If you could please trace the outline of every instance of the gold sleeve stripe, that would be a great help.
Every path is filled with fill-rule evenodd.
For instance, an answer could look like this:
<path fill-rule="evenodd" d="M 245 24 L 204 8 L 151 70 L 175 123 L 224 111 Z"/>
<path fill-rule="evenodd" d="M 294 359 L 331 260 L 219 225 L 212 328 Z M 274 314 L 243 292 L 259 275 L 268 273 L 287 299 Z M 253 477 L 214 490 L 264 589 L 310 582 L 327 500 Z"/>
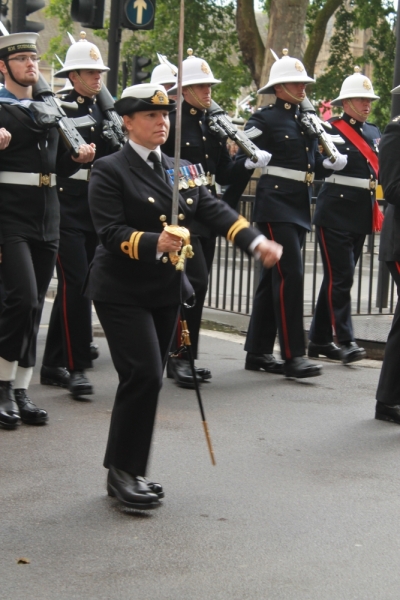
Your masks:
<path fill-rule="evenodd" d="M 229 242 L 230 240 L 233 244 L 234 243 L 236 235 L 242 230 L 249 227 L 251 225 L 250 224 L 244 217 L 240 216 L 238 220 L 231 226 L 228 232 L 226 237 Z"/>
<path fill-rule="evenodd" d="M 138 247 L 139 241 L 144 232 L 135 231 L 132 234 L 129 241 L 122 242 L 120 247 L 121 247 L 122 252 L 128 254 L 131 259 L 139 259 L 138 251 Z"/>

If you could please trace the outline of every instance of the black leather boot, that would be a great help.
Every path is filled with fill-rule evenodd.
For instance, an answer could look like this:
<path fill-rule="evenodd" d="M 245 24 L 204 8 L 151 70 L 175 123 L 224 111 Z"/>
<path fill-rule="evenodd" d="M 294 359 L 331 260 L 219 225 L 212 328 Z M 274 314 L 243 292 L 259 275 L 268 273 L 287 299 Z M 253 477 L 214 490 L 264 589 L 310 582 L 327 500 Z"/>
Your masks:
<path fill-rule="evenodd" d="M 27 394 L 27 391 L 24 389 L 15 389 L 14 392 L 15 396 L 15 400 L 18 406 L 22 422 L 26 424 L 39 424 L 43 423 L 48 420 L 48 416 L 47 412 L 43 409 L 38 408 L 31 400 Z"/>
<path fill-rule="evenodd" d="M 14 429 L 21 421 L 20 414 L 16 403 L 12 386 L 12 382 L 8 381 L 0 381 L 0 425 L 7 429 Z"/>

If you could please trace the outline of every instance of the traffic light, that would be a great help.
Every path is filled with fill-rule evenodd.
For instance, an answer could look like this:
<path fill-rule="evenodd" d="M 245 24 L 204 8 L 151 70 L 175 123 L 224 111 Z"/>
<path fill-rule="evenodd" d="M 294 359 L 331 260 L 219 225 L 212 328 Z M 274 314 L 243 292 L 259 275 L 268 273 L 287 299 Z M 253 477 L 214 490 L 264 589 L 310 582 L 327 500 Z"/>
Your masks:
<path fill-rule="evenodd" d="M 140 84 L 146 79 L 150 77 L 151 73 L 146 71 L 142 71 L 142 68 L 146 67 L 151 63 L 151 59 L 145 57 L 133 56 L 132 63 L 132 85 Z"/>
<path fill-rule="evenodd" d="M 44 29 L 44 24 L 40 22 L 27 20 L 27 16 L 45 7 L 45 0 L 13 0 L 12 15 L 12 32 L 38 32 Z"/>
<path fill-rule="evenodd" d="M 154 29 L 154 23 L 156 4 L 156 0 L 123 0 L 123 4 L 121 22 L 121 27 L 133 30 L 149 30 Z"/>
<path fill-rule="evenodd" d="M 104 20 L 105 0 L 72 0 L 71 7 L 71 17 L 73 21 L 80 22 L 83 27 L 94 29 L 102 29 L 104 26 Z"/>

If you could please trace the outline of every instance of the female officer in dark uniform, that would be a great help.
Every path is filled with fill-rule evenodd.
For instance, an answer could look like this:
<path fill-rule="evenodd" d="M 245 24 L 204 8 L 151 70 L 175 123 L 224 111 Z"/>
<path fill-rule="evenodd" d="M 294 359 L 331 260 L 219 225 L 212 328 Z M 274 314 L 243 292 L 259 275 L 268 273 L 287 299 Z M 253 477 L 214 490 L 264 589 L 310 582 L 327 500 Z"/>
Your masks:
<path fill-rule="evenodd" d="M 108 470 L 108 493 L 129 507 L 143 509 L 156 507 L 163 492 L 161 486 L 144 479 L 146 471 L 159 392 L 161 388 L 163 371 L 178 315 L 179 305 L 193 292 L 186 276 L 177 271 L 170 261 L 168 253 L 181 249 L 181 239 L 163 230 L 163 224 L 171 223 L 172 188 L 164 170 L 173 168 L 174 161 L 161 153 L 159 146 L 167 139 L 169 128 L 169 112 L 175 108 L 162 85 L 140 84 L 126 89 L 115 107 L 122 116 L 130 139 L 121 152 L 95 161 L 89 187 L 89 202 L 93 221 L 101 242 L 90 269 L 86 293 L 92 299 L 108 341 L 113 362 L 120 378 L 112 416 L 104 465 Z M 179 199 L 180 222 L 188 227 L 194 217 L 246 250 L 258 252 L 265 266 L 272 266 L 279 258 L 282 247 L 266 240 L 232 209 L 212 197 L 202 185 L 181 192 Z"/>

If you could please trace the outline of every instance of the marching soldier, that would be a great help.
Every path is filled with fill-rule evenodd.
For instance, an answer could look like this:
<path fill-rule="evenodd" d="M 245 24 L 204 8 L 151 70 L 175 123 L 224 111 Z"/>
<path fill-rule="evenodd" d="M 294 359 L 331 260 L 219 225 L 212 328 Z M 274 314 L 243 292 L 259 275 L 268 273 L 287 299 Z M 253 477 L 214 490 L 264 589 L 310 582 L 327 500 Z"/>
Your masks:
<path fill-rule="evenodd" d="M 48 417 L 46 411 L 37 407 L 28 397 L 27 392 L 36 358 L 36 341 L 45 295 L 52 275 L 57 254 L 59 234 L 59 206 L 56 187 L 56 175 L 67 177 L 77 171 L 79 164 L 93 161 L 95 151 L 93 145 L 80 145 L 78 158 L 72 158 L 62 143 L 55 127 L 43 126 L 36 115 L 42 111 L 46 114 L 46 105 L 41 102 L 32 102 L 32 88 L 39 80 L 38 63 L 40 59 L 36 46 L 38 35 L 34 33 L 16 33 L 0 37 L 0 70 L 5 80 L 5 86 L 0 91 L 0 140 L 1 160 L 0 183 L 0 211 L 1 273 L 5 296 L 0 316 L 0 424 L 9 429 L 15 428 L 21 421 L 28 424 L 44 423 Z"/>
<path fill-rule="evenodd" d="M 92 367 L 92 359 L 97 357 L 97 347 L 92 342 L 92 315 L 91 302 L 82 295 L 82 289 L 98 240 L 90 214 L 88 202 L 88 186 L 92 165 L 87 164 L 72 176 L 58 179 L 58 192 L 61 210 L 60 243 L 56 266 L 58 279 L 57 293 L 52 310 L 41 371 L 41 383 L 69 388 L 72 397 L 78 400 L 82 397 L 93 393 L 93 388 L 85 373 L 86 369 Z M 78 105 L 78 110 L 64 108 L 68 116 L 75 117 L 90 115 L 94 120 L 91 126 L 79 129 L 86 142 L 96 144 L 96 159 L 109 154 L 114 151 L 112 143 L 105 134 L 104 123 L 105 117 L 97 102 L 97 96 L 102 86 L 102 73 L 109 70 L 104 64 L 98 47 L 88 41 L 83 31 L 80 40 L 69 47 L 64 66 L 55 76 L 60 77 L 68 77 L 73 87 L 63 100 Z"/>
<path fill-rule="evenodd" d="M 225 142 L 208 127 L 207 110 L 211 105 L 212 86 L 221 82 L 213 74 L 207 62 L 201 58 L 195 57 L 189 48 L 189 56 L 182 64 L 182 94 L 181 157 L 198 166 L 206 186 L 212 195 L 216 197 L 216 184 L 225 185 L 233 182 L 240 172 L 265 164 L 265 153 L 259 152 L 259 161 L 256 165 L 246 158 L 234 162 L 229 155 Z M 212 265 L 215 248 L 215 235 L 203 224 L 194 221 L 191 227 L 191 233 L 195 256 L 187 265 L 187 274 L 194 288 L 196 298 L 194 307 L 187 311 L 187 319 L 194 356 L 197 357 L 198 343 L 202 312 L 207 290 L 209 273 Z M 183 356 L 168 360 L 167 372 L 179 385 L 190 388 L 193 384 L 189 361 Z M 170 134 L 162 149 L 167 156 L 174 156 L 175 138 L 175 114 L 172 112 Z M 200 381 L 211 378 L 210 369 L 196 368 Z M 193 174 L 189 175 L 183 185 L 193 185 Z M 178 330 L 178 340 L 175 346 L 180 346 Z"/>
<path fill-rule="evenodd" d="M 339 135 L 345 143 L 338 144 L 338 148 L 347 154 L 348 161 L 342 172 L 327 177 L 318 195 L 314 219 L 324 267 L 324 276 L 310 329 L 308 352 L 308 357 L 317 357 L 321 355 L 347 364 L 360 360 L 366 356 L 366 351 L 355 343 L 351 317 L 351 291 L 355 268 L 363 247 L 366 235 L 377 229 L 373 223 L 374 217 L 380 217 L 379 209 L 375 199 L 375 191 L 378 174 L 378 146 L 381 135 L 378 128 L 367 121 L 372 102 L 379 97 L 375 95 L 370 79 L 360 73 L 360 69 L 355 66 L 355 73 L 344 80 L 339 96 L 330 103 L 334 106 L 343 106 L 343 114 L 341 118 L 332 118 L 333 133 Z M 333 331 L 335 332 L 339 346 L 333 342 Z"/>
<path fill-rule="evenodd" d="M 92 216 L 100 241 L 89 274 L 86 293 L 93 301 L 108 341 L 113 362 L 120 378 L 112 415 L 104 465 L 108 470 L 108 493 L 130 508 L 155 509 L 164 493 L 161 485 L 145 479 L 159 392 L 162 385 L 162 377 L 181 302 L 185 301 L 193 291 L 184 273 L 177 271 L 168 255 L 181 249 L 182 239 L 165 230 L 163 225 L 171 222 L 172 190 L 165 171 L 173 170 L 174 160 L 161 153 L 160 146 L 168 139 L 169 116 L 177 103 L 169 100 L 165 88 L 159 85 L 142 84 L 126 88 L 115 107 L 123 117 L 129 140 L 120 152 L 95 162 L 90 182 L 89 199 Z M 265 266 L 272 266 L 280 256 L 281 246 L 270 242 L 249 226 L 248 222 L 224 203 L 218 201 L 200 184 L 192 188 L 182 189 L 179 198 L 179 211 L 185 218 L 180 220 L 189 228 L 193 217 L 236 243 L 244 250 L 258 253 Z"/>
<path fill-rule="evenodd" d="M 276 94 L 277 102 L 255 112 L 246 125 L 246 129 L 256 127 L 262 131 L 261 135 L 253 139 L 254 143 L 269 153 L 269 163 L 263 170 L 257 186 L 253 217 L 259 229 L 269 238 L 283 245 L 284 251 L 281 260 L 269 271 L 263 270 L 255 298 L 245 346 L 247 353 L 245 368 L 249 370 L 268 370 L 273 346 L 273 333 L 277 323 L 282 357 L 284 361 L 284 372 L 287 377 L 304 378 L 320 375 L 322 367 L 304 358 L 305 351 L 303 317 L 303 278 L 302 249 L 307 231 L 311 229 L 310 216 L 311 186 L 315 173 L 319 178 L 330 172 L 326 169 L 340 170 L 346 164 L 346 158 L 341 155 L 333 165 L 321 156 L 317 148 L 317 140 L 310 138 L 301 128 L 299 105 L 306 95 L 305 90 L 306 84 L 314 82 L 307 74 L 303 65 L 298 59 L 288 56 L 288 50 L 283 50 L 284 56 L 273 64 L 268 82 L 258 93 Z M 245 186 L 245 180 L 240 187 L 231 186 L 224 197 L 230 204 Z"/>
<path fill-rule="evenodd" d="M 386 127 L 379 145 L 380 165 L 380 173 L 379 178 L 384 191 L 384 197 L 387 203 L 381 237 L 379 255 L 379 260 L 385 262 L 396 284 L 398 299 L 392 324 L 386 344 L 385 353 L 376 394 L 376 419 L 400 424 L 400 366 L 399 362 L 400 338 L 400 225 L 399 217 L 400 197 L 400 162 L 393 157 L 399 157 L 400 147 L 400 116 L 396 116 Z M 396 94 L 400 93 L 400 85 L 391 92 Z"/>

